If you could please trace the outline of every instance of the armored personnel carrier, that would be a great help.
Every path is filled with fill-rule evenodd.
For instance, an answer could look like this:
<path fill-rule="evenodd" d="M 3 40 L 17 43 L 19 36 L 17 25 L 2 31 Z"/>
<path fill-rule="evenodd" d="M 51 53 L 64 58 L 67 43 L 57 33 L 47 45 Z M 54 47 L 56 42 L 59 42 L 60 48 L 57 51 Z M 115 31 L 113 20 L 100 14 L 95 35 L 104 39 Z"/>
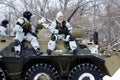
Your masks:
<path fill-rule="evenodd" d="M 52 55 L 47 55 L 46 52 L 47 48 L 47 44 L 50 39 L 50 37 L 49 30 L 45 29 L 43 29 L 37 34 L 41 50 L 44 54 L 40 56 L 36 56 L 35 53 L 35 52 L 29 43 L 30 42 L 25 41 L 23 42 L 21 46 L 22 46 L 21 53 L 21 57 L 15 57 L 15 50 L 14 52 L 15 41 L 14 37 L 0 37 L 0 80 L 102 80 L 103 76 L 106 75 L 110 75 L 110 73 L 115 73 L 113 72 L 108 72 L 112 70 L 111 69 L 110 67 L 114 68 L 115 65 L 116 67 L 115 69 L 119 67 L 120 67 L 120 62 L 119 64 L 120 58 L 118 57 L 118 62 L 114 62 L 117 60 L 112 60 L 110 57 L 105 59 L 104 61 L 105 57 L 101 57 L 98 52 L 98 46 L 96 45 L 91 41 L 85 39 L 84 32 L 81 28 L 75 28 L 72 34 L 75 37 L 78 48 L 78 51 L 75 56 L 69 49 L 68 43 L 66 42 L 61 41 L 57 41 L 57 45 L 55 50 L 52 53 Z M 116 56 L 112 56 L 115 58 L 116 58 Z"/>

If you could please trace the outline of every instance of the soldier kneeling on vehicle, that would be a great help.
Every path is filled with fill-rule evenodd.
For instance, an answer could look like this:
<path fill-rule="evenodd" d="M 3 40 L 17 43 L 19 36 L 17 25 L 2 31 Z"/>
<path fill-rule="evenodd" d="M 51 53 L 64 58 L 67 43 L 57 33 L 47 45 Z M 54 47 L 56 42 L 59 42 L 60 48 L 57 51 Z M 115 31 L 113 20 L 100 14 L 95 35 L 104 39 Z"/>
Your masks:
<path fill-rule="evenodd" d="M 25 40 L 29 41 L 32 46 L 34 49 L 36 53 L 36 55 L 39 55 L 44 54 L 40 51 L 40 47 L 38 42 L 37 37 L 35 33 L 35 28 L 31 25 L 30 21 L 32 14 L 31 12 L 27 11 L 23 13 L 23 17 L 21 17 L 17 20 L 16 25 L 13 30 L 15 33 L 16 31 L 16 44 L 15 49 L 16 53 L 16 57 L 20 57 L 21 46 L 21 42 L 24 40 Z"/>

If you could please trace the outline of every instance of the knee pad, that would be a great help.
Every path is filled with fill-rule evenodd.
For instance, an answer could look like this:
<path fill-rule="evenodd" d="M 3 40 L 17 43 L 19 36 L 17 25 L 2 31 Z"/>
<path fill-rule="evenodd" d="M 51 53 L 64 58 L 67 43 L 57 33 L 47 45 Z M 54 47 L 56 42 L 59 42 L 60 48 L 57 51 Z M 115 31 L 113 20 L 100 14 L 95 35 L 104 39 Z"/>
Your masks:
<path fill-rule="evenodd" d="M 56 41 L 57 40 L 57 36 L 56 35 L 52 35 L 51 39 L 52 41 Z"/>
<path fill-rule="evenodd" d="M 19 40 L 15 40 L 15 46 L 21 45 L 21 42 Z"/>
<path fill-rule="evenodd" d="M 69 41 L 74 41 L 74 38 L 71 36 L 70 35 Z"/>

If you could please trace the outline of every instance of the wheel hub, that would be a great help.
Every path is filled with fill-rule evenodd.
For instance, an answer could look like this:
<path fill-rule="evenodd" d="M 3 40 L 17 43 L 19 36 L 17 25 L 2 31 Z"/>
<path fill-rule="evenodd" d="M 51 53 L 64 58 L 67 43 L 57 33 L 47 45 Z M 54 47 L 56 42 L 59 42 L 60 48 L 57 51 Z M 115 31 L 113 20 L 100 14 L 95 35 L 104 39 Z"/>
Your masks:
<path fill-rule="evenodd" d="M 51 80 L 49 76 L 50 75 L 48 75 L 44 73 L 38 73 L 34 78 L 34 80 Z"/>
<path fill-rule="evenodd" d="M 94 76 L 90 73 L 84 73 L 81 75 L 80 76 L 78 79 L 79 80 L 95 80 Z"/>
<path fill-rule="evenodd" d="M 91 79 L 87 76 L 82 79 L 84 80 L 89 80 Z"/>

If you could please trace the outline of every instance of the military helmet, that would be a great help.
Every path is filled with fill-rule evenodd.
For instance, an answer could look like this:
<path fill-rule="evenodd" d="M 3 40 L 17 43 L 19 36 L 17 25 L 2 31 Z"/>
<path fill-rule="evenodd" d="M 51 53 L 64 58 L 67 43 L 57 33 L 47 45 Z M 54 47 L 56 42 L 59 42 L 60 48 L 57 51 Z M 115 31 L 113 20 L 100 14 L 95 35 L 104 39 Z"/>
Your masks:
<path fill-rule="evenodd" d="M 30 19 L 32 15 L 33 14 L 29 11 L 25 11 L 23 14 L 23 18 L 24 17 L 29 20 L 30 20 Z"/>
<path fill-rule="evenodd" d="M 7 20 L 3 20 L 1 23 L 2 26 L 6 28 L 8 23 L 10 22 Z"/>
<path fill-rule="evenodd" d="M 9 21 L 7 20 L 3 20 L 2 23 L 2 25 L 5 25 L 9 23 Z"/>

